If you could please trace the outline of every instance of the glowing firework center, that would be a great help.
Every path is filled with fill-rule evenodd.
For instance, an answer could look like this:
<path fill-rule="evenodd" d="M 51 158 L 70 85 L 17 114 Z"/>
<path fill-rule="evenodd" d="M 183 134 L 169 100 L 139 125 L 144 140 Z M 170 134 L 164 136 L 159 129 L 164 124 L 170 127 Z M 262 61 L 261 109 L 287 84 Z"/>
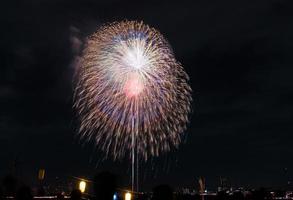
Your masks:
<path fill-rule="evenodd" d="M 143 47 L 144 49 L 143 43 L 141 43 L 139 39 L 135 39 L 133 42 L 132 46 L 126 48 L 125 51 L 125 55 L 122 59 L 125 65 L 129 67 L 130 69 L 128 70 L 132 71 L 127 78 L 124 89 L 125 93 L 127 97 L 134 97 L 138 95 L 142 92 L 144 87 L 143 82 L 140 77 L 140 74 L 142 70 L 147 67 L 148 63 L 148 59 L 144 54 Z"/>
<path fill-rule="evenodd" d="M 144 38 L 134 38 L 123 41 L 125 40 L 120 41 L 115 45 L 114 50 L 115 54 L 119 54 L 122 55 L 120 59 L 116 60 L 117 61 L 115 64 L 118 69 L 116 70 L 120 71 L 120 74 L 125 74 L 124 81 L 124 85 L 123 89 L 127 97 L 135 97 L 139 95 L 144 89 L 143 76 L 144 71 L 148 70 L 150 62 L 149 58 L 147 56 L 147 52 L 145 52 L 146 47 L 146 43 Z M 117 80 L 121 80 L 121 76 L 119 76 Z"/>
<path fill-rule="evenodd" d="M 143 90 L 144 87 L 143 84 L 139 78 L 140 77 L 136 74 L 134 74 L 126 81 L 124 89 L 125 91 L 126 96 L 129 97 L 135 97 L 139 95 Z"/>

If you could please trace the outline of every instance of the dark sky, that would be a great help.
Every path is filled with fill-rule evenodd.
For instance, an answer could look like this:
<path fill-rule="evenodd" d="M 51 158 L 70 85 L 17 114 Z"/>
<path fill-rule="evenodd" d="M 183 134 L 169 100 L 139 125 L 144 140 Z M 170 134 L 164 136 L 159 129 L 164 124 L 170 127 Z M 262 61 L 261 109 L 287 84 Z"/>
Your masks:
<path fill-rule="evenodd" d="M 76 136 L 76 121 L 72 107 L 72 76 L 74 69 L 74 59 L 80 50 L 85 37 L 90 35 L 103 23 L 126 19 L 142 20 L 146 23 L 160 30 L 172 45 L 176 56 L 190 76 L 194 100 L 193 111 L 186 141 L 177 152 L 143 165 L 142 179 L 146 188 L 155 183 L 168 183 L 175 187 L 180 186 L 195 186 L 197 176 L 205 176 L 208 187 L 215 187 L 221 176 L 229 178 L 233 185 L 256 186 L 284 186 L 288 177 L 293 179 L 293 127 L 292 123 L 293 103 L 293 62 L 292 58 L 293 36 L 293 5 L 292 0 L 235 1 L 201 0 L 171 2 L 167 0 L 132 1 L 98 0 L 28 0 L 26 1 L 2 1 L 0 7 L 0 20 L 1 24 L 0 41 L 0 177 L 8 173 L 13 160 L 18 159 L 18 173 L 26 181 L 33 182 L 37 175 L 37 170 L 42 167 L 47 169 L 47 178 L 74 176 L 90 177 L 97 171 L 109 169 L 124 177 L 124 183 L 128 185 L 129 165 L 125 162 L 100 161 L 101 154 L 95 151 L 92 144 L 82 146 Z M 283 169 L 288 168 L 287 175 Z"/>

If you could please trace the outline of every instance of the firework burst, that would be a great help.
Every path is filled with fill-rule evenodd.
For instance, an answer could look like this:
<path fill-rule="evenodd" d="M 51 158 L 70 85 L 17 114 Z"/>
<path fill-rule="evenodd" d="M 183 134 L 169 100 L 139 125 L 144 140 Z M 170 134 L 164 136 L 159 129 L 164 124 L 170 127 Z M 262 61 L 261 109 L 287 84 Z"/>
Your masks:
<path fill-rule="evenodd" d="M 105 25 L 88 38 L 77 69 L 75 91 L 75 106 L 81 121 L 79 133 L 84 140 L 94 140 L 98 148 L 106 153 L 106 156 L 112 156 L 115 160 L 131 155 L 131 149 L 135 147 L 138 153 L 146 160 L 151 156 L 157 156 L 179 146 L 188 121 L 188 115 L 191 109 L 191 89 L 188 83 L 188 77 L 180 63 L 176 61 L 170 45 L 158 31 L 141 22 L 131 21 L 124 21 Z M 136 142 L 131 141 L 133 135 Z"/>

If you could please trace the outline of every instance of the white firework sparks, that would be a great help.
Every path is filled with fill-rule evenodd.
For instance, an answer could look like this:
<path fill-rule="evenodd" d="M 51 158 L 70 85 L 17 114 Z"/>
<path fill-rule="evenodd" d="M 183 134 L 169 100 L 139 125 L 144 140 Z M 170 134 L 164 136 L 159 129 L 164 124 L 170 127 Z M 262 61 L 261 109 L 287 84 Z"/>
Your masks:
<path fill-rule="evenodd" d="M 187 82 L 188 77 L 180 63 L 176 61 L 169 44 L 158 31 L 140 22 L 132 21 L 123 21 L 104 26 L 88 38 L 79 66 L 76 77 L 75 106 L 79 114 L 81 123 L 79 132 L 82 138 L 89 140 L 94 139 L 98 148 L 110 155 L 115 159 L 130 155 L 130 150 L 134 144 L 138 152 L 146 160 L 151 156 L 156 156 L 173 148 L 177 148 L 185 131 L 191 107 L 191 89 Z M 135 144 L 131 141 L 132 133 L 135 137 Z"/>

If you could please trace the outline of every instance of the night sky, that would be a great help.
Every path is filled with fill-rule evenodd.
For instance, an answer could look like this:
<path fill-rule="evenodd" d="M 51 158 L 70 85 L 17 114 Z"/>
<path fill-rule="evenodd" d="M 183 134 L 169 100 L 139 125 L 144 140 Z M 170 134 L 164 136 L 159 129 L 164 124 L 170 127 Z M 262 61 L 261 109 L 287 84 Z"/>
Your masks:
<path fill-rule="evenodd" d="M 95 150 L 93 144 L 81 144 L 76 136 L 78 124 L 72 107 L 73 85 L 73 76 L 76 58 L 82 49 L 85 38 L 95 31 L 101 24 L 125 19 L 140 20 L 158 29 L 168 40 L 172 46 L 177 60 L 181 62 L 190 77 L 190 81 L 193 91 L 193 111 L 187 134 L 186 140 L 177 151 L 142 165 L 142 184 L 146 189 L 159 183 L 168 183 L 174 187 L 189 186 L 197 186 L 196 177 L 205 176 L 208 188 L 214 188 L 219 182 L 219 176 L 227 177 L 234 186 L 271 187 L 285 186 L 288 178 L 293 180 L 293 127 L 292 123 L 293 115 L 293 61 L 292 57 L 293 49 L 293 0 L 234 1 L 202 0 L 172 2 L 167 0 L 158 1 L 152 0 L 147 1 L 81 0 L 28 0 L 26 1 L 4 1 L 0 3 L 0 20 L 1 24 L 0 45 L 0 177 L 8 174 L 15 159 L 18 163 L 17 174 L 30 184 L 36 180 L 38 168 L 47 169 L 47 180 L 53 180 L 57 176 L 61 178 L 73 176 L 78 176 L 91 178 L 96 172 L 106 169 L 118 173 L 126 186 L 129 182 L 130 166 L 125 162 L 101 161 L 102 154 Z"/>

